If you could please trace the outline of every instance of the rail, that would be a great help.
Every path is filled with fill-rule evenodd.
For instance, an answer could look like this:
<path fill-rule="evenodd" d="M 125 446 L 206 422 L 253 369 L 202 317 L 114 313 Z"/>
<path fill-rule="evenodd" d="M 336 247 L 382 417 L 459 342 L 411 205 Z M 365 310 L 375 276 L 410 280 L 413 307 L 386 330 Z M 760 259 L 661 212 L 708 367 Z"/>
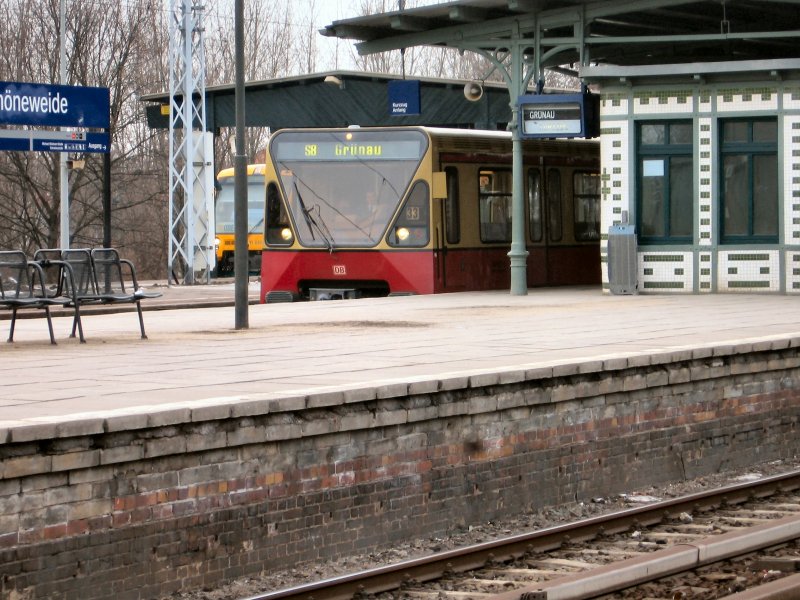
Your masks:
<path fill-rule="evenodd" d="M 571 523 L 449 551 L 421 558 L 249 597 L 247 600 L 307 600 L 312 597 L 330 600 L 343 600 L 402 589 L 409 582 L 421 583 L 441 578 L 448 574 L 468 572 L 492 564 L 507 562 L 535 552 L 547 552 L 559 549 L 563 545 L 655 525 L 684 513 L 697 513 L 734 505 L 800 488 L 800 470 L 785 474 L 702 492 Z M 503 599 L 524 597 L 528 600 L 558 596 L 536 596 L 541 584 L 533 588 L 516 590 Z M 621 578 L 624 585 L 630 585 Z M 762 535 L 770 536 L 771 532 Z"/>

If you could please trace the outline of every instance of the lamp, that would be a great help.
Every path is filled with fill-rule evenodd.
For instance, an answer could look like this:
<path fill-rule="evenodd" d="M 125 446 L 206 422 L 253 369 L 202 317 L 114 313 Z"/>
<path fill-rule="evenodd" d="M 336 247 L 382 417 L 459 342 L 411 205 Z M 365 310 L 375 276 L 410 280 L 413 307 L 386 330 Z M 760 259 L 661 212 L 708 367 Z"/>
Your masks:
<path fill-rule="evenodd" d="M 339 89 L 344 89 L 345 85 L 344 81 L 338 77 L 334 75 L 327 75 L 324 79 L 324 83 L 331 85 L 335 85 L 339 87 Z"/>

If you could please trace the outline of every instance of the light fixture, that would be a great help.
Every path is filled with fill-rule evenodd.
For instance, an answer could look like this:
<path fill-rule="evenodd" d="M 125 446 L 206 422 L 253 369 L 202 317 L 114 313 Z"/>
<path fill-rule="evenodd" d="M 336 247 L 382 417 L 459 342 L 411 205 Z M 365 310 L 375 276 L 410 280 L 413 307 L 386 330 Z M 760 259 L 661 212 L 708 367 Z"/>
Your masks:
<path fill-rule="evenodd" d="M 345 85 L 344 81 L 338 77 L 334 75 L 327 75 L 324 79 L 324 83 L 331 85 L 335 85 L 339 87 L 339 89 L 344 89 Z"/>

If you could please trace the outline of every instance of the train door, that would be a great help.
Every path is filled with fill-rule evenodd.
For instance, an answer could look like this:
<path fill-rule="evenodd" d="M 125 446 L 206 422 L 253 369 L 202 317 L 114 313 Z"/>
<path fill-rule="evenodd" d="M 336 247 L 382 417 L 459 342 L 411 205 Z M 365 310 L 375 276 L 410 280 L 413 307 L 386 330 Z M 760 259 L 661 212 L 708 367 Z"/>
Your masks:
<path fill-rule="evenodd" d="M 449 166 L 444 168 L 446 187 L 446 196 L 439 201 L 439 222 L 440 226 L 436 228 L 435 248 L 437 268 L 437 285 L 440 290 L 446 290 L 456 282 L 448 280 L 449 247 L 457 245 L 460 241 L 461 231 L 460 199 L 459 188 L 459 170 L 454 166 Z"/>
<path fill-rule="evenodd" d="M 526 173 L 526 205 L 528 222 L 529 252 L 527 273 L 529 286 L 546 286 L 552 283 L 554 271 L 558 266 L 554 264 L 553 248 L 562 241 L 562 183 L 559 169 L 552 167 L 530 167 Z"/>

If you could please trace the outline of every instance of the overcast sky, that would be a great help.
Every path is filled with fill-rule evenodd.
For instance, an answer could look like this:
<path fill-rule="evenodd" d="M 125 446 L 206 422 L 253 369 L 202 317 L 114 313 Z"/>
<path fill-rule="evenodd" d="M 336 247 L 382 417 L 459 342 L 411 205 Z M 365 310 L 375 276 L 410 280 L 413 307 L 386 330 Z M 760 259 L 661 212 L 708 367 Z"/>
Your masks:
<path fill-rule="evenodd" d="M 314 20 L 317 29 L 321 29 L 335 21 L 361 16 L 363 0 L 316 0 Z M 319 49 L 323 56 L 329 57 L 333 64 L 319 66 L 324 69 L 353 69 L 354 65 L 350 58 L 355 51 L 353 40 L 338 40 L 320 35 L 317 41 Z M 407 7 L 422 6 L 440 3 L 446 0 L 407 0 Z M 383 0 L 386 7 L 386 12 L 397 10 L 398 5 L 397 0 Z M 304 2 L 299 2 L 294 5 L 293 9 L 302 12 L 308 10 Z"/>

